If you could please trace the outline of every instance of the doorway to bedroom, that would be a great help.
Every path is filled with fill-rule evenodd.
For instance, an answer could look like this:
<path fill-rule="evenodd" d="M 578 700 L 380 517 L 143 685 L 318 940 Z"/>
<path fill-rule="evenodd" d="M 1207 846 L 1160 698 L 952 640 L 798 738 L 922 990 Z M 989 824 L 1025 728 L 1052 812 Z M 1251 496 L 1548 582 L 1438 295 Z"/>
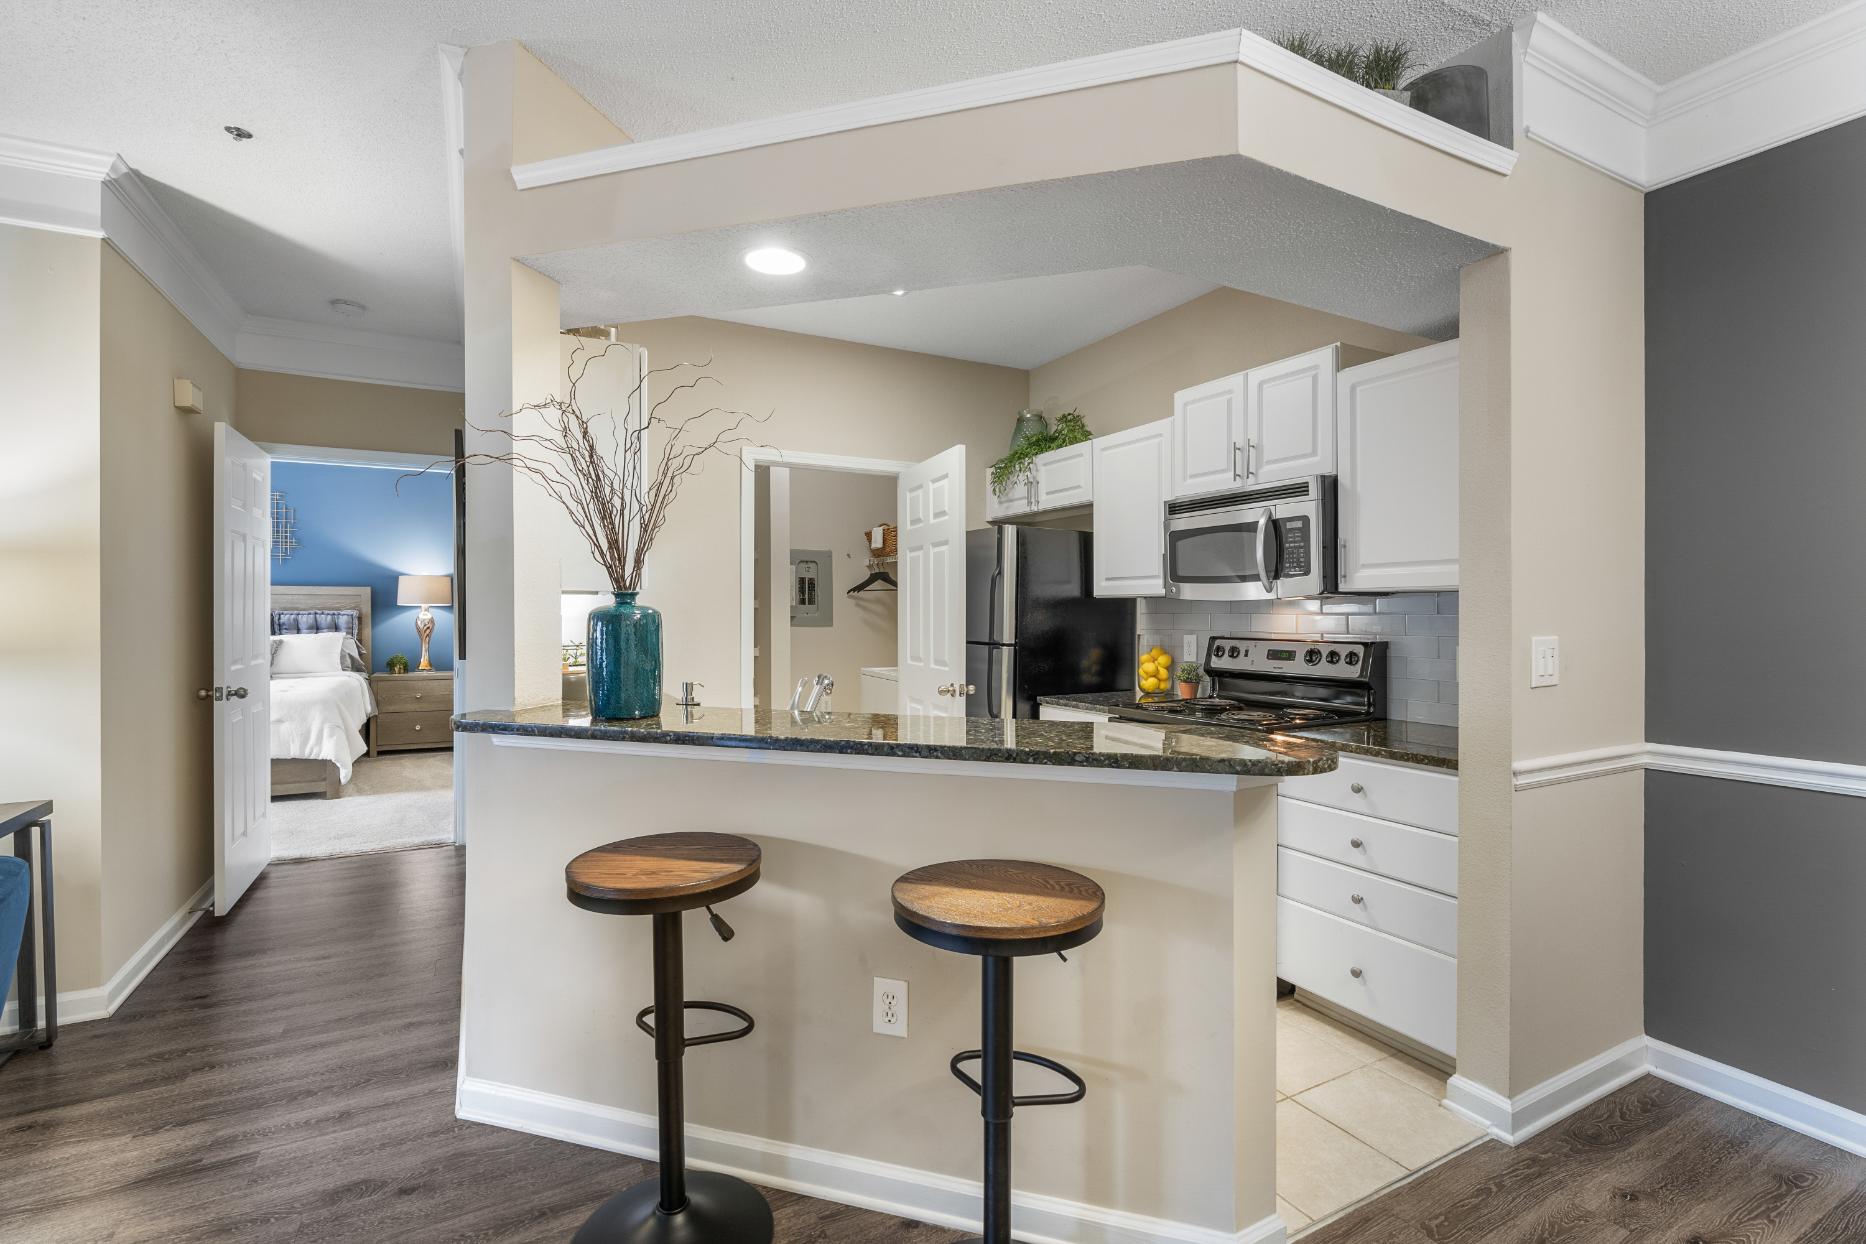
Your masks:
<path fill-rule="evenodd" d="M 271 462 L 271 858 L 274 862 L 357 855 L 449 844 L 455 842 L 454 779 L 451 728 L 455 651 L 456 498 L 451 464 L 408 455 L 352 453 L 270 446 Z"/>

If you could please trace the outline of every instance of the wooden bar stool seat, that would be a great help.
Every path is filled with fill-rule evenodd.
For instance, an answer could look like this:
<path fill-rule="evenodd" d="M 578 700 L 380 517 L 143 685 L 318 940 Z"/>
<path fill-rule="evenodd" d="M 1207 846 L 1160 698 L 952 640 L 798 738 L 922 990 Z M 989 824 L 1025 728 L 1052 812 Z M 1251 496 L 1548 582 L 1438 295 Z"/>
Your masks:
<path fill-rule="evenodd" d="M 565 867 L 566 896 L 573 905 L 600 914 L 651 916 L 653 920 L 654 1003 L 636 1014 L 635 1025 L 654 1039 L 658 1072 L 659 1178 L 625 1189 L 600 1206 L 573 1238 L 573 1244 L 770 1244 L 774 1236 L 774 1217 L 763 1195 L 749 1184 L 723 1174 L 685 1170 L 683 1058 L 687 1047 L 742 1039 L 753 1032 L 754 1019 L 742 1009 L 724 1003 L 686 1000 L 681 919 L 686 911 L 704 907 L 721 941 L 730 941 L 735 933 L 711 907 L 748 890 L 759 880 L 763 852 L 756 843 L 735 835 L 710 832 L 672 832 L 621 840 L 581 853 Z M 683 1025 L 688 1010 L 723 1013 L 742 1021 L 738 1028 L 689 1037 Z"/>
<path fill-rule="evenodd" d="M 910 936 L 943 949 L 978 955 L 1023 956 L 1056 953 L 1083 944 L 1100 933 L 1106 898 L 1100 885 L 1080 873 L 1049 865 L 1024 861 L 975 859 L 937 863 L 903 874 L 892 886 L 892 901 L 897 925 Z"/>
<path fill-rule="evenodd" d="M 722 902 L 751 888 L 759 878 L 762 854 L 757 844 L 734 834 L 689 831 L 657 834 L 615 841 L 575 856 L 565 870 L 568 899 L 577 906 L 606 914 L 647 915 L 685 911 Z"/>
<path fill-rule="evenodd" d="M 896 925 L 909 936 L 934 947 L 981 957 L 981 1048 L 956 1053 L 949 1062 L 952 1074 L 980 1097 L 984 1129 L 983 1235 L 963 1244 L 1011 1244 L 1011 1121 L 1014 1108 L 1072 1104 L 1085 1098 L 1087 1085 L 1078 1074 L 1054 1060 L 1013 1048 L 1012 963 L 1018 957 L 1063 952 L 1092 940 L 1102 929 L 1106 898 L 1100 884 L 1079 873 L 1047 864 L 1009 860 L 973 859 L 932 864 L 901 875 L 891 889 Z M 1062 1078 L 1070 1086 L 1065 1092 L 1014 1095 L 1011 1074 L 1017 1061 L 1039 1066 Z M 981 1074 L 974 1078 L 963 1065 L 978 1062 Z"/>

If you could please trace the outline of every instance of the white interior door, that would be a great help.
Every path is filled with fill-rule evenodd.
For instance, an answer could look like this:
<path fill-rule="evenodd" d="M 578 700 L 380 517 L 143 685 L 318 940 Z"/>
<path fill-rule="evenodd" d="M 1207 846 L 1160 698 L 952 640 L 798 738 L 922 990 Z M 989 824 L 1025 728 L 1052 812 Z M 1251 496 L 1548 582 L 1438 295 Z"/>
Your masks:
<path fill-rule="evenodd" d="M 224 422 L 215 424 L 214 517 L 214 595 L 215 915 L 226 915 L 270 861 L 270 458 Z"/>
<path fill-rule="evenodd" d="M 902 715 L 963 716 L 965 712 L 966 507 L 964 446 L 960 444 L 905 470 L 898 476 L 897 493 L 899 577 L 898 648 L 900 711 Z"/>

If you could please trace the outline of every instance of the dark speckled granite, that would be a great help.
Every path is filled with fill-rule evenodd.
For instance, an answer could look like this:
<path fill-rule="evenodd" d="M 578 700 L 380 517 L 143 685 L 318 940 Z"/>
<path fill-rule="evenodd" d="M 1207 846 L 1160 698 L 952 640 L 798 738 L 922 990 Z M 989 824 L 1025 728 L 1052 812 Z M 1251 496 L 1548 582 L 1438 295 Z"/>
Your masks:
<path fill-rule="evenodd" d="M 934 718 L 836 712 L 797 718 L 785 711 L 706 707 L 685 710 L 667 701 L 659 718 L 601 722 L 560 705 L 528 710 L 470 712 L 454 718 L 456 732 L 501 734 L 888 757 L 1281 778 L 1328 772 L 1336 768 L 1335 746 L 1289 737 L 1240 738 L 1236 731 L 1123 722 L 1100 724 L 1030 720 L 1007 722 L 967 718 Z"/>
<path fill-rule="evenodd" d="M 1355 725 L 1320 728 L 1279 735 L 1251 736 L 1268 741 L 1316 740 L 1343 752 L 1396 762 L 1456 771 L 1458 767 L 1458 732 L 1456 728 L 1396 720 L 1383 720 Z M 1164 701 L 1172 697 L 1127 691 L 1092 694 L 1040 697 L 1040 703 L 1104 713 L 1125 705 Z M 1205 733 L 1242 733 L 1237 731 L 1206 728 Z"/>

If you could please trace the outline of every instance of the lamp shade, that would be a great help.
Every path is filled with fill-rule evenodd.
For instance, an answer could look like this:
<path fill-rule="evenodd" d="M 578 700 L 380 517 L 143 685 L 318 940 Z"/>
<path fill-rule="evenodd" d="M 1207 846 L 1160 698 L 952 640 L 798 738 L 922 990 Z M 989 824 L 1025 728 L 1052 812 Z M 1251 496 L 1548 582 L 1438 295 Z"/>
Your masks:
<path fill-rule="evenodd" d="M 397 604 L 403 606 L 417 605 L 424 606 L 452 606 L 452 577 L 448 575 L 398 575 Z"/>

